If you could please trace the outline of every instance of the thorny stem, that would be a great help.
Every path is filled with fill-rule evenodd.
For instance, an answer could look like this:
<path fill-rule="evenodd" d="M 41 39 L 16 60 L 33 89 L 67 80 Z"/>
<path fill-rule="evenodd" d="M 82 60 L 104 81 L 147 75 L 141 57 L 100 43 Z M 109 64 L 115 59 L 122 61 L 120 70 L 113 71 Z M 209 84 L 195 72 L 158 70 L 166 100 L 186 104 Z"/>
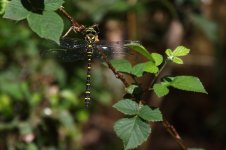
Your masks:
<path fill-rule="evenodd" d="M 100 49 L 98 49 L 99 53 L 101 54 L 103 59 L 107 64 L 109 68 L 110 69 L 111 69 L 114 74 L 116 78 L 120 79 L 123 83 L 125 87 L 129 87 L 129 84 L 124 77 L 124 76 L 117 71 L 116 70 L 112 65 L 107 58 L 107 57 L 104 52 Z"/>
<path fill-rule="evenodd" d="M 182 150 L 186 150 L 188 149 L 186 145 L 183 142 L 180 136 L 176 130 L 173 125 L 171 125 L 165 118 L 162 122 L 163 127 L 165 128 L 168 133 L 172 136 L 181 148 Z M 128 87 L 129 85 L 129 84 L 126 80 L 123 75 L 116 71 L 116 70 L 109 61 L 106 56 L 101 49 L 98 49 L 99 53 L 101 54 L 103 59 L 107 64 L 109 68 L 110 69 L 111 69 L 115 76 L 117 78 L 122 81 L 125 87 Z M 80 32 L 81 32 L 81 30 L 85 29 L 85 27 L 84 25 L 80 25 L 66 12 L 63 8 L 63 6 L 61 6 L 60 9 L 61 12 L 71 21 L 72 25 L 74 28 L 70 27 L 75 30 L 73 31 Z M 167 65 L 168 61 L 169 60 L 166 60 L 155 77 L 152 81 L 149 87 L 152 87 L 157 80 L 159 76 L 159 75 L 165 67 Z M 142 101 L 139 102 L 142 103 Z M 70 28 L 69 30 L 71 30 Z"/>
<path fill-rule="evenodd" d="M 170 135 L 174 138 L 177 143 L 181 148 L 183 150 L 188 150 L 187 146 L 183 143 L 183 141 L 180 136 L 176 130 L 173 125 L 171 125 L 168 121 L 164 119 L 162 122 L 163 127 L 165 128 Z"/>

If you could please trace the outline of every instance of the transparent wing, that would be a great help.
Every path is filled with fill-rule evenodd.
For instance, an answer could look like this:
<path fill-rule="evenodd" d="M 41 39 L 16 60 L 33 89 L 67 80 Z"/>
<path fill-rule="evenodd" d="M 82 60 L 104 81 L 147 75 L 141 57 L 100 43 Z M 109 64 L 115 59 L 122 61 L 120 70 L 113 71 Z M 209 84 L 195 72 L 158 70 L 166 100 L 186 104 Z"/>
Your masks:
<path fill-rule="evenodd" d="M 87 41 L 73 38 L 61 38 L 60 41 L 60 47 L 64 49 L 77 49 L 78 52 L 79 48 L 82 52 L 83 49 L 83 52 L 86 47 L 86 42 Z"/>
<path fill-rule="evenodd" d="M 96 47 L 97 49 L 101 49 L 105 54 L 107 56 L 110 58 L 112 58 L 116 56 L 116 57 L 119 56 L 134 55 L 133 51 L 129 51 L 131 50 L 129 48 L 125 46 L 125 44 L 136 43 L 141 43 L 138 41 L 127 40 L 123 41 L 119 41 L 111 42 L 102 40 L 96 43 Z"/>
<path fill-rule="evenodd" d="M 46 58 L 52 58 L 56 59 L 60 61 L 67 62 L 71 62 L 79 60 L 83 60 L 87 58 L 86 55 L 86 54 L 85 50 L 81 51 L 80 49 L 50 49 L 46 51 L 42 51 L 41 53 L 41 57 L 42 56 Z"/>

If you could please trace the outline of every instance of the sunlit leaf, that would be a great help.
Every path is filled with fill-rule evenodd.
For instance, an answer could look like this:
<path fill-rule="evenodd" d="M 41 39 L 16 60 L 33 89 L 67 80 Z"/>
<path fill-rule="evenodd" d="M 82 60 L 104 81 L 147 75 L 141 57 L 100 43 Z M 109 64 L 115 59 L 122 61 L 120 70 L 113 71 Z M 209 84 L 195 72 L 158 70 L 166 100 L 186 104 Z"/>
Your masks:
<path fill-rule="evenodd" d="M 188 53 L 189 55 L 190 49 L 187 48 L 183 46 L 180 46 L 176 47 L 177 48 L 173 51 L 172 55 L 176 57 L 182 56 L 186 56 Z"/>
<path fill-rule="evenodd" d="M 163 62 L 163 58 L 162 55 L 161 55 L 157 53 L 151 53 L 151 55 L 154 60 L 156 66 L 158 66 Z"/>
<path fill-rule="evenodd" d="M 172 61 L 177 64 L 183 64 L 183 60 L 177 57 L 173 57 L 173 60 Z"/>

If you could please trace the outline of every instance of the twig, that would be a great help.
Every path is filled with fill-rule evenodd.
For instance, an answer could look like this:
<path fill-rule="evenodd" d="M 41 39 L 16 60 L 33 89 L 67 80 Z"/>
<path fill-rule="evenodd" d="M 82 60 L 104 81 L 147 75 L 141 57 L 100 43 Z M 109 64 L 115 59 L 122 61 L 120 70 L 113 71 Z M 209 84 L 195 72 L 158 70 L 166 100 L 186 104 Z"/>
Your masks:
<path fill-rule="evenodd" d="M 111 69 L 114 74 L 116 78 L 120 79 L 123 83 L 126 88 L 127 86 L 128 88 L 129 84 L 124 77 L 124 76 L 117 71 L 116 70 L 109 61 L 107 57 L 104 52 L 100 49 L 98 49 L 99 53 L 101 54 L 103 59 L 107 64 L 109 68 L 110 69 Z"/>
<path fill-rule="evenodd" d="M 181 148 L 183 150 L 188 150 L 187 146 L 183 143 L 183 141 L 180 136 L 176 130 L 173 125 L 171 125 L 168 121 L 164 119 L 162 122 L 163 127 L 165 128 L 170 135 L 174 138 L 177 143 Z"/>

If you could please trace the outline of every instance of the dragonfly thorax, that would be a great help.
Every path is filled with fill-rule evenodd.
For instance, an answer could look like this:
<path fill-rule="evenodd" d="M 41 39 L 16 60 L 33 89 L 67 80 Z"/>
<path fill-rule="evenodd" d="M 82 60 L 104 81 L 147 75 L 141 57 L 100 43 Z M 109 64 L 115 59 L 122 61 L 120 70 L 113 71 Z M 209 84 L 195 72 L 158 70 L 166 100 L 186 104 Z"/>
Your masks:
<path fill-rule="evenodd" d="M 88 28 L 85 30 L 85 40 L 89 43 L 91 44 L 96 42 L 96 39 L 98 39 L 98 35 L 94 28 L 90 28 L 92 27 Z"/>

